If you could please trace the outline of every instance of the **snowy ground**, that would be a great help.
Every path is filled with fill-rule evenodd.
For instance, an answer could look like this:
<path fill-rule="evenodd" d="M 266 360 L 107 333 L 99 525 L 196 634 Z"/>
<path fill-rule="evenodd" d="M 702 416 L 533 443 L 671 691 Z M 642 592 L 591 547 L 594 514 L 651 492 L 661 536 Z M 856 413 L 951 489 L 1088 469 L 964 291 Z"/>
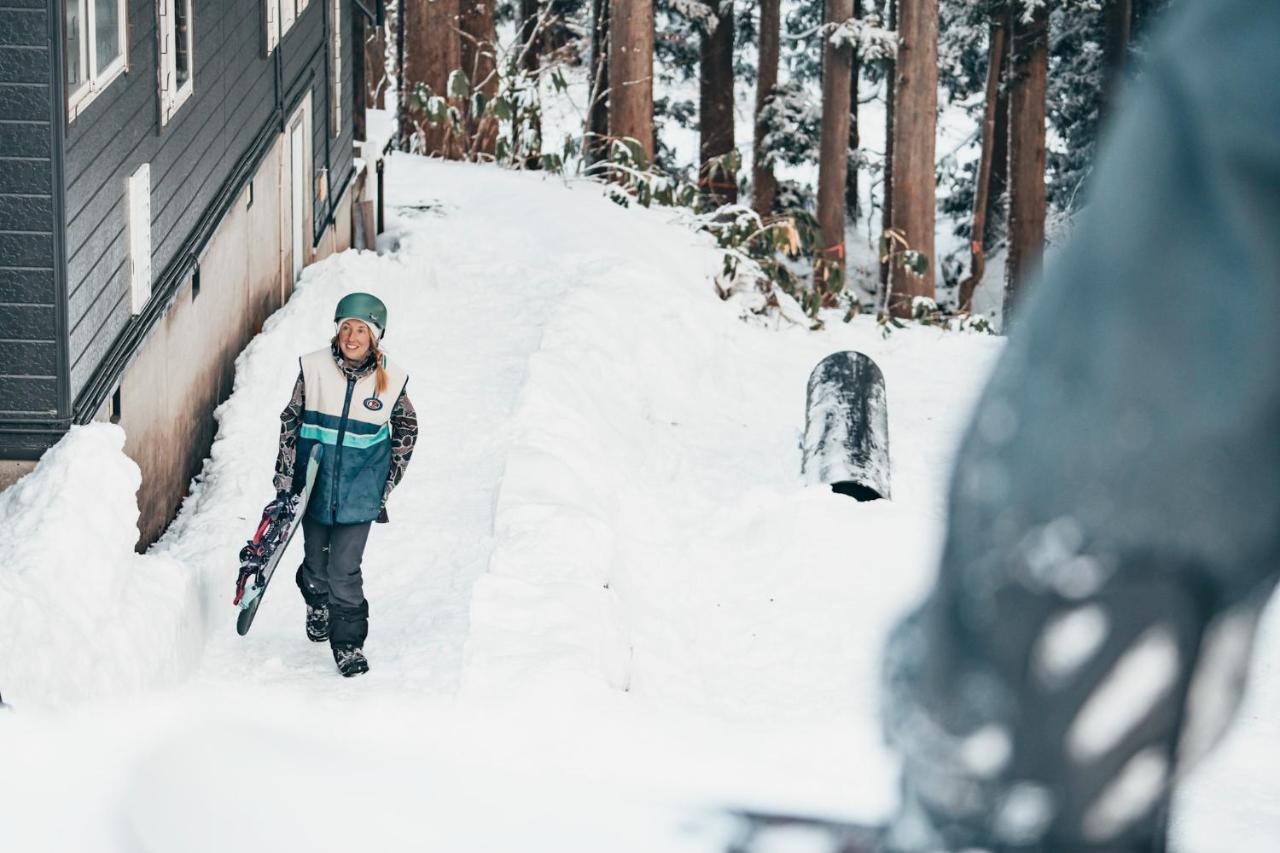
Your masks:
<path fill-rule="evenodd" d="M 137 471 L 120 452 L 120 432 L 107 424 L 77 429 L 26 481 L 0 495 L 0 516 L 22 534 L 0 550 L 0 689 L 17 712 L 0 714 L 0 821 L 7 849 L 38 851 L 369 849 L 722 850 L 736 828 L 711 811 L 726 804 L 871 820 L 892 808 L 894 764 L 878 742 L 876 674 L 883 632 L 927 584 L 939 542 L 948 463 L 971 404 L 1000 345 L 996 338 L 911 327 L 884 339 L 868 318 L 814 332 L 782 322 L 742 321 L 739 306 L 716 299 L 709 277 L 720 261 L 707 242 L 660 210 L 620 209 L 589 183 L 397 156 L 388 161 L 390 229 L 379 254 L 350 252 L 309 268 L 296 295 L 242 354 L 211 457 L 169 534 L 144 557 L 130 551 Z M 387 350 L 407 368 L 422 430 L 413 466 L 389 505 L 392 524 L 374 527 L 365 561 L 371 674 L 348 682 L 337 676 L 326 647 L 307 643 L 288 555 L 247 638 L 233 632 L 235 555 L 268 497 L 279 414 L 295 376 L 295 356 L 326 343 L 336 298 L 355 288 L 376 292 L 390 307 Z M 894 501 L 862 505 L 799 480 L 806 376 L 821 357 L 843 348 L 866 351 L 885 371 L 889 402 Z M 1233 741 L 1189 790 L 1177 818 L 1179 850 L 1223 851 L 1280 835 L 1280 808 L 1263 759 L 1277 738 L 1276 630 L 1269 622 L 1256 690 Z M 813 838 L 793 833 L 770 850 L 813 851 Z"/>

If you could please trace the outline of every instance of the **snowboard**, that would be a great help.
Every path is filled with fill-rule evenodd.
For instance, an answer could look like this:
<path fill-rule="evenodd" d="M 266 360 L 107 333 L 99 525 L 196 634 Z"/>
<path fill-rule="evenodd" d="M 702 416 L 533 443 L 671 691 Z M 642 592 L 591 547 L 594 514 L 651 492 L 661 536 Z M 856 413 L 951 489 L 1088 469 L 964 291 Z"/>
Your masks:
<path fill-rule="evenodd" d="M 268 584 L 293 535 L 301 524 L 317 475 L 322 446 L 318 444 L 313 446 L 308 457 L 304 485 L 302 493 L 293 495 L 286 504 L 276 507 L 269 504 L 253 537 L 240 552 L 241 563 L 234 602 L 240 609 L 237 620 L 237 633 L 242 636 L 249 631 Z"/>

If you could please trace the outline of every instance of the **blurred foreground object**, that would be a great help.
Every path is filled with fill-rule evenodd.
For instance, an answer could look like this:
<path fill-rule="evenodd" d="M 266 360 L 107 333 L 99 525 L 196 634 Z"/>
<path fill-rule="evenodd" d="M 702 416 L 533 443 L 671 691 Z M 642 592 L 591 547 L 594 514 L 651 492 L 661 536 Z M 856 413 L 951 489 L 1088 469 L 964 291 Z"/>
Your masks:
<path fill-rule="evenodd" d="M 1280 64 L 1280 4 L 1229 0 L 1215 4 L 1182 4 L 1130 94 L 1121 97 L 1092 179 L 1093 193 L 1069 242 L 1024 306 L 968 432 L 952 482 L 949 527 L 939 577 L 927 601 L 894 632 L 886 657 L 885 720 L 891 742 L 904 758 L 903 806 L 890 832 L 892 850 L 1163 851 L 1170 791 L 1181 773 L 1219 738 L 1239 701 L 1256 622 L 1280 571 Z"/>
<path fill-rule="evenodd" d="M 807 482 L 830 484 L 833 491 L 864 501 L 890 497 L 890 467 L 887 408 L 883 374 L 875 363 L 863 353 L 845 351 L 828 355 L 812 371 L 807 385 L 806 424 L 803 443 L 802 472 Z"/>

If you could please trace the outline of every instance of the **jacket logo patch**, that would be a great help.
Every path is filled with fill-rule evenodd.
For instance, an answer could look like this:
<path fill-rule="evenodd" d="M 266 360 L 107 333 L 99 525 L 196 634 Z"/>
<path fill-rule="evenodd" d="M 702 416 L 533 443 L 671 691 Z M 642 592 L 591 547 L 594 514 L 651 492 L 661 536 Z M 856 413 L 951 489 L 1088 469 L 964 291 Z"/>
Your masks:
<path fill-rule="evenodd" d="M 379 411 L 383 409 L 384 405 L 381 400 L 375 397 L 365 398 L 363 402 L 365 408 L 371 411 Z"/>

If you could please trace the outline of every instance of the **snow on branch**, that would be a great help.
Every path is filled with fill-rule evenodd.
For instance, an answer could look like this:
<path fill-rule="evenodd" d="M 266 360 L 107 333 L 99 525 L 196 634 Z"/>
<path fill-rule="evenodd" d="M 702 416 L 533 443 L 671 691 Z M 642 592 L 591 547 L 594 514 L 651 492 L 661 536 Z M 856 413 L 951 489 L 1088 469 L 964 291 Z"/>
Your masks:
<path fill-rule="evenodd" d="M 852 17 L 841 23 L 834 23 L 825 25 L 826 34 L 832 45 L 838 49 L 845 48 L 856 50 L 862 61 L 875 62 L 896 58 L 899 41 L 897 33 L 884 27 L 883 22 L 879 15 L 872 13 L 861 19 Z"/>
<path fill-rule="evenodd" d="M 718 18 L 720 7 L 716 0 L 675 0 L 671 0 L 671 6 L 677 13 L 704 28 L 706 32 L 713 32 L 718 25 Z"/>

